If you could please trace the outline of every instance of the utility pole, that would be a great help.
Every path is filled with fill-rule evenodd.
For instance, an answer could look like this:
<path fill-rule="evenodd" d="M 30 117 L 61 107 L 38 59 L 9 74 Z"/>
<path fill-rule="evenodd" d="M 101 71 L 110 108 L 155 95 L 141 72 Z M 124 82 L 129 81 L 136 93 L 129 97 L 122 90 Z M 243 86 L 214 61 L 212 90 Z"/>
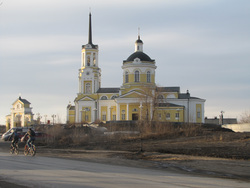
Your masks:
<path fill-rule="evenodd" d="M 44 115 L 45 120 L 44 123 L 45 124 L 47 124 L 46 120 L 47 122 L 47 115 Z"/>
<path fill-rule="evenodd" d="M 224 124 L 223 119 L 223 114 L 226 112 L 222 111 L 221 112 L 220 118 L 221 124 L 222 126 Z"/>
<path fill-rule="evenodd" d="M 54 120 L 56 117 L 57 116 L 53 114 L 51 117 L 53 118 L 53 126 L 54 124 Z"/>

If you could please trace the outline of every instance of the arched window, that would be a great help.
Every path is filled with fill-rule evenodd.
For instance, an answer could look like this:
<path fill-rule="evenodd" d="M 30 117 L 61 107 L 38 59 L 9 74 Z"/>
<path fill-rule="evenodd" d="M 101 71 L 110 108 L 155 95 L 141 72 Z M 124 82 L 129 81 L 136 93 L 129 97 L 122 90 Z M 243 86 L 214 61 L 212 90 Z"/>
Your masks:
<path fill-rule="evenodd" d="M 91 93 L 91 87 L 90 83 L 86 83 L 85 88 L 85 93 Z"/>
<path fill-rule="evenodd" d="M 96 66 L 96 57 L 94 52 L 93 57 L 93 66 Z"/>
<path fill-rule="evenodd" d="M 87 66 L 90 66 L 90 57 L 88 55 L 87 60 Z"/>
<path fill-rule="evenodd" d="M 110 98 L 113 100 L 118 97 L 115 95 L 114 95 Z"/>
<path fill-rule="evenodd" d="M 108 99 L 107 96 L 103 96 L 102 95 L 101 100 L 107 100 Z"/>
<path fill-rule="evenodd" d="M 151 75 L 150 71 L 147 71 L 147 83 L 150 83 L 151 81 Z"/>
<path fill-rule="evenodd" d="M 135 82 L 139 82 L 139 71 L 137 70 L 136 69 L 134 77 L 135 81 Z"/>
<path fill-rule="evenodd" d="M 128 83 L 129 81 L 129 76 L 127 70 L 125 73 L 125 83 Z"/>
<path fill-rule="evenodd" d="M 125 110 L 122 110 L 122 118 L 120 119 L 125 120 L 126 119 L 125 116 Z"/>
<path fill-rule="evenodd" d="M 158 94 L 157 99 L 163 99 L 164 98 L 163 95 L 159 95 Z"/>

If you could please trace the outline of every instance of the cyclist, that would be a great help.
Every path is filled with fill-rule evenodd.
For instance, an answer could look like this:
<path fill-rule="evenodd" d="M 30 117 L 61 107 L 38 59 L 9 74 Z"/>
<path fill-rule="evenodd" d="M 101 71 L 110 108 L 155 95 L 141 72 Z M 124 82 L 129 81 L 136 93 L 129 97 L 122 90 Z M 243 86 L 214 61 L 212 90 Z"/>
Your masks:
<path fill-rule="evenodd" d="M 33 144 L 35 140 L 35 133 L 30 127 L 28 131 L 24 136 L 24 139 L 27 135 L 28 137 L 27 144 L 30 149 L 31 146 L 31 142 Z"/>
<path fill-rule="evenodd" d="M 12 140 L 11 147 L 12 145 L 13 149 L 18 142 L 19 138 L 17 131 L 18 130 L 14 130 L 14 131 L 11 135 L 9 140 L 13 139 Z"/>

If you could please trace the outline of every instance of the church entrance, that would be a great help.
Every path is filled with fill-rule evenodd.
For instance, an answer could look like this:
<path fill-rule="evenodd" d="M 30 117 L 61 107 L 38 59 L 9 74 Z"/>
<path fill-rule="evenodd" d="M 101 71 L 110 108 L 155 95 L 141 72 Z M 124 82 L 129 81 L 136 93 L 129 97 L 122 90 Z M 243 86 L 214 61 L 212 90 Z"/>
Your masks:
<path fill-rule="evenodd" d="M 132 120 L 134 121 L 138 120 L 138 114 L 132 114 Z"/>

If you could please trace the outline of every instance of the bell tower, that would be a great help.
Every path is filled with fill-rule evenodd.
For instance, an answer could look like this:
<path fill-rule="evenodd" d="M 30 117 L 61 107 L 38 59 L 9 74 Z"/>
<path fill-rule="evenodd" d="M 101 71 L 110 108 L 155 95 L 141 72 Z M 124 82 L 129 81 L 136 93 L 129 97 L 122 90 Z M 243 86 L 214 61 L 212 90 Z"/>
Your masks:
<path fill-rule="evenodd" d="M 82 45 L 81 58 L 81 67 L 79 70 L 79 94 L 91 94 L 96 93 L 99 88 L 100 88 L 101 82 L 101 70 L 98 65 L 98 45 L 94 45 L 92 42 L 92 32 L 91 13 L 89 13 L 89 25 L 88 42 L 86 45 Z"/>

